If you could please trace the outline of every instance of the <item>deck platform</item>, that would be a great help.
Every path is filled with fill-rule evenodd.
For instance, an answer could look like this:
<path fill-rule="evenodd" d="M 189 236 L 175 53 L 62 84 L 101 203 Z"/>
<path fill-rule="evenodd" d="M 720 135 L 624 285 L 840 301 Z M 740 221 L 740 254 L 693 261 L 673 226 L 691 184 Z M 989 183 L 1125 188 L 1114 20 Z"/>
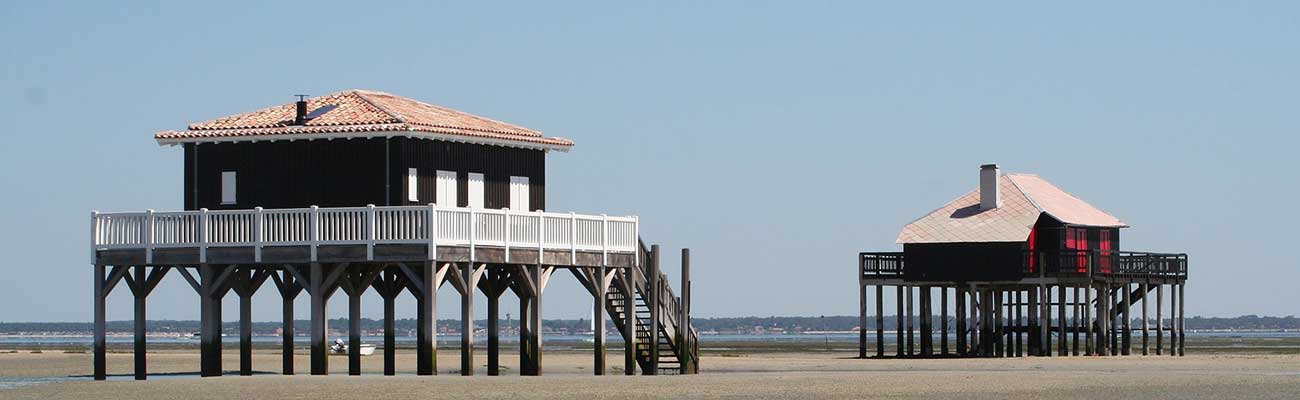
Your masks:
<path fill-rule="evenodd" d="M 1150 354 L 1153 340 L 1155 354 L 1184 355 L 1185 284 L 1188 274 L 1187 254 L 1103 251 L 1026 251 L 1019 267 L 1020 275 L 1010 279 L 985 281 L 916 279 L 909 271 L 905 252 L 860 252 L 857 267 L 860 298 L 859 357 L 869 358 L 869 289 L 875 287 L 874 357 L 885 357 L 884 302 L 886 287 L 893 287 L 896 303 L 896 357 L 972 356 L 979 357 L 1072 355 L 1091 355 L 1132 355 L 1134 330 L 1140 331 L 1142 355 Z M 1140 330 L 1132 325 L 1134 305 L 1140 306 Z M 1154 335 L 1148 314 L 1154 291 Z M 940 303 L 939 315 L 933 314 L 936 296 Z M 1164 295 L 1166 287 L 1171 298 L 1166 303 Z M 949 299 L 956 310 L 949 314 Z M 941 340 L 937 348 L 933 342 L 936 336 Z"/>
<path fill-rule="evenodd" d="M 509 291 L 520 299 L 520 374 L 541 375 L 541 296 L 554 272 L 567 270 L 593 295 L 593 314 L 609 316 L 625 340 L 625 374 L 694 373 L 698 370 L 698 332 L 689 325 L 689 251 L 682 249 L 682 296 L 675 295 L 661 269 L 658 245 L 646 247 L 639 238 L 639 218 L 427 206 L 176 211 L 172 212 L 93 213 L 91 261 L 95 268 L 95 379 L 104 379 L 106 297 L 119 282 L 125 282 L 135 298 L 136 379 L 146 379 L 145 299 L 162 278 L 174 270 L 200 295 L 202 376 L 221 376 L 221 299 L 230 292 L 240 299 L 240 375 L 251 374 L 251 297 L 270 280 L 282 296 L 284 372 L 293 375 L 294 298 L 305 292 L 311 299 L 311 374 L 328 373 L 326 303 L 340 288 L 349 300 L 349 348 L 360 348 L 360 303 L 363 294 L 373 289 L 383 298 L 385 311 L 385 374 L 393 374 L 394 300 L 405 292 L 415 297 L 417 308 L 417 374 L 437 374 L 436 291 L 447 283 L 461 295 L 461 374 L 474 374 L 474 294 L 481 291 L 488 299 L 487 339 L 489 375 L 499 374 L 499 298 Z M 604 317 L 593 331 L 594 374 L 606 373 Z M 348 358 L 350 374 L 360 374 L 360 355 L 352 351 Z"/>

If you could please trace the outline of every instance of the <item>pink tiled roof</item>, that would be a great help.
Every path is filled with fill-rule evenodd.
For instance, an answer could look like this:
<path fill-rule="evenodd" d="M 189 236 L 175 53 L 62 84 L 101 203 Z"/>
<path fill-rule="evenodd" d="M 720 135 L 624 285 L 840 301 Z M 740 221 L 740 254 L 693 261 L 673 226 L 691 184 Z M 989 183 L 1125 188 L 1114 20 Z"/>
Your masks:
<path fill-rule="evenodd" d="M 999 177 L 998 183 L 1002 197 L 1002 206 L 991 210 L 980 211 L 979 189 L 973 190 L 950 202 L 946 205 L 906 225 L 897 237 L 897 243 L 1001 242 L 1025 241 L 1040 215 L 1045 213 L 1067 224 L 1104 227 L 1128 227 L 1124 222 L 1071 195 L 1038 176 L 1029 174 L 1009 174 Z"/>
<path fill-rule="evenodd" d="M 380 132 L 394 132 L 411 136 L 428 136 L 442 139 L 547 148 L 565 151 L 574 144 L 571 140 L 555 137 L 545 137 L 539 131 L 383 92 L 364 90 L 349 90 L 306 100 L 308 115 L 328 106 L 335 107 L 299 125 L 292 125 L 296 111 L 294 103 L 290 103 L 192 124 L 182 131 L 163 131 L 154 135 L 161 145 L 180 142 L 252 139 L 271 140 L 292 136 L 323 137 L 335 138 L 340 137 L 367 136 Z"/>

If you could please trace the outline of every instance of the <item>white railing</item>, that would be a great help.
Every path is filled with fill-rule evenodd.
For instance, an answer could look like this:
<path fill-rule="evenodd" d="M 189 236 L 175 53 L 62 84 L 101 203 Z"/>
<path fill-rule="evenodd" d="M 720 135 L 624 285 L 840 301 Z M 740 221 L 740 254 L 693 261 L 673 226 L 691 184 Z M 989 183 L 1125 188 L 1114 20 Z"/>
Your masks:
<path fill-rule="evenodd" d="M 92 251 L 114 249 L 197 247 L 203 249 L 214 247 L 250 247 L 304 245 L 334 245 L 365 244 L 372 250 L 375 244 L 431 244 L 431 256 L 438 246 L 479 246 L 596 252 L 636 252 L 639 218 L 579 214 L 441 207 L 430 205 L 418 206 L 277 209 L 180 211 L 176 212 L 92 213 Z"/>

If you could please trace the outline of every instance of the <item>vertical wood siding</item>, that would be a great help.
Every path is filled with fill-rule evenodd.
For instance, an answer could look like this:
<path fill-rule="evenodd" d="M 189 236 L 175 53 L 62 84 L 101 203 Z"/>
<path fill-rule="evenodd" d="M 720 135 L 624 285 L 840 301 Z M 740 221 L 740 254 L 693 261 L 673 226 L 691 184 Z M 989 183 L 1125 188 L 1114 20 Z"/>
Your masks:
<path fill-rule="evenodd" d="M 509 176 L 525 176 L 530 178 L 530 202 L 535 209 L 545 207 L 545 151 L 404 138 L 363 139 L 185 144 L 184 149 L 185 209 L 248 209 L 259 206 L 264 208 L 327 207 L 427 204 L 436 198 L 436 170 L 457 171 L 458 206 L 468 206 L 468 173 L 476 172 L 485 174 L 485 207 L 497 209 L 509 206 Z M 220 205 L 220 176 L 222 171 L 236 171 L 238 175 L 237 204 Z M 407 200 L 407 168 L 418 168 L 418 201 Z"/>

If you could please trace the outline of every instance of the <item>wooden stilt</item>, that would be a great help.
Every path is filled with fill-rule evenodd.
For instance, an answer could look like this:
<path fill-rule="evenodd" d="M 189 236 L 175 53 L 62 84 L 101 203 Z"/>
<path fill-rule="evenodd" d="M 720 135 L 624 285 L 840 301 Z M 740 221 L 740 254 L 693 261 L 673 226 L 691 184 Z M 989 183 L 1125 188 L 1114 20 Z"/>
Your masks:
<path fill-rule="evenodd" d="M 1186 298 L 1185 287 L 1185 283 L 1178 283 L 1179 297 L 1178 313 L 1179 317 L 1179 343 L 1178 341 L 1179 356 L 1185 356 L 1186 324 L 1185 304 Z"/>
<path fill-rule="evenodd" d="M 915 308 L 914 297 L 914 288 L 911 286 L 905 286 L 906 290 L 905 292 L 906 302 L 905 310 L 906 320 L 906 356 L 912 356 L 916 354 L 915 347 L 915 324 L 913 317 Z"/>
<path fill-rule="evenodd" d="M 1066 287 L 1062 285 L 1057 285 L 1057 307 L 1058 341 L 1059 345 L 1058 352 L 1058 356 L 1068 356 L 1068 345 L 1066 323 L 1067 319 L 1066 310 L 1066 300 L 1067 298 Z"/>
<path fill-rule="evenodd" d="M 876 357 L 884 357 L 884 320 L 883 311 L 884 285 L 877 285 L 875 290 L 876 296 L 876 322 L 875 326 L 876 330 Z"/>
<path fill-rule="evenodd" d="M 1164 330 L 1163 313 L 1164 308 L 1163 293 L 1164 293 L 1162 284 L 1156 284 L 1156 329 L 1155 333 L 1156 345 L 1156 355 L 1163 355 Z"/>
<path fill-rule="evenodd" d="M 896 352 L 897 357 L 904 357 L 906 349 L 906 339 L 904 338 L 905 330 L 904 326 L 905 318 L 905 314 L 904 310 L 905 304 L 905 286 L 895 286 L 896 290 L 896 304 L 897 308 L 896 317 Z"/>
<path fill-rule="evenodd" d="M 437 290 L 440 285 L 441 278 L 434 261 L 430 260 L 423 263 L 417 272 L 405 269 L 406 277 L 415 290 L 411 290 L 417 301 L 417 374 L 422 376 L 437 375 L 436 342 L 437 338 L 436 319 Z"/>
<path fill-rule="evenodd" d="M 480 284 L 484 290 L 487 298 L 487 375 L 497 377 L 500 373 L 500 323 L 499 319 L 500 313 L 499 299 L 503 291 L 503 276 L 504 270 L 500 266 L 488 268 L 486 281 Z"/>
<path fill-rule="evenodd" d="M 624 322 L 624 331 L 623 335 L 625 339 L 624 359 L 624 375 L 635 375 L 637 367 L 636 354 L 638 327 L 635 309 L 636 296 L 635 285 L 638 271 L 637 267 L 622 268 L 620 278 L 622 285 L 622 302 Z"/>
<path fill-rule="evenodd" d="M 650 318 L 650 339 L 647 345 L 649 363 L 645 375 L 658 375 L 659 365 L 659 353 L 658 349 L 660 341 L 661 312 L 660 308 L 662 303 L 660 287 L 661 283 L 660 276 L 660 252 L 659 245 L 651 245 L 652 258 L 647 275 L 648 282 Z"/>
<path fill-rule="evenodd" d="M 282 375 L 294 375 L 294 301 L 299 293 L 303 290 L 302 282 L 298 281 L 295 276 L 294 267 L 286 265 L 280 273 L 271 273 L 271 277 L 281 295 L 282 305 L 282 326 L 281 330 L 282 360 Z"/>
<path fill-rule="evenodd" d="M 251 376 L 253 372 L 252 365 L 252 307 L 251 278 L 249 274 L 254 273 L 248 269 L 242 269 L 237 273 L 239 281 L 236 293 L 239 300 L 239 322 L 240 338 L 239 353 L 240 365 L 239 376 Z"/>
<path fill-rule="evenodd" d="M 146 295 L 140 287 L 147 279 L 147 271 L 145 266 L 134 266 L 134 277 L 128 279 L 128 283 L 132 290 L 134 300 L 134 380 L 145 380 L 147 376 L 146 321 Z"/>
<path fill-rule="evenodd" d="M 1000 357 L 1004 357 L 1004 325 L 1003 321 L 1004 317 L 1004 291 L 1000 289 L 995 289 L 993 293 L 994 298 L 993 309 L 994 322 L 993 326 L 994 330 L 993 334 L 994 350 L 995 356 Z"/>
<path fill-rule="evenodd" d="M 1081 296 L 1080 287 L 1073 287 L 1071 326 L 1072 328 L 1072 356 L 1080 356 L 1080 332 L 1081 327 L 1080 322 L 1080 316 L 1082 312 L 1082 307 L 1080 303 Z"/>
<path fill-rule="evenodd" d="M 324 283 L 325 267 L 319 263 L 312 263 L 310 267 L 309 284 L 309 292 L 311 304 L 310 318 L 311 322 L 311 375 L 328 375 L 328 355 L 326 345 L 326 289 Z"/>
<path fill-rule="evenodd" d="M 95 263 L 94 268 L 93 297 L 94 330 L 93 347 L 93 380 L 106 380 L 106 318 L 105 265 Z"/>
<path fill-rule="evenodd" d="M 401 287 L 397 280 L 398 274 L 390 267 L 386 267 L 377 283 L 383 289 L 378 291 L 383 299 L 384 315 L 383 325 L 384 335 L 384 375 L 389 376 L 395 375 L 396 364 L 395 355 L 396 351 L 395 306 L 396 297 L 402 292 Z"/>
<path fill-rule="evenodd" d="M 1144 356 L 1149 355 L 1149 332 L 1148 311 L 1149 287 L 1147 283 L 1140 283 L 1140 290 L 1142 294 L 1141 303 L 1141 319 L 1142 323 L 1141 328 L 1141 351 Z"/>
<path fill-rule="evenodd" d="M 868 286 L 860 278 L 858 286 L 858 290 L 860 299 L 859 306 L 858 350 L 859 354 L 858 357 L 863 359 L 867 358 L 867 294 Z"/>
<path fill-rule="evenodd" d="M 967 344 L 966 327 L 967 321 L 965 291 L 961 286 L 954 287 L 955 322 L 955 336 L 956 354 L 959 356 L 967 356 Z"/>
<path fill-rule="evenodd" d="M 933 355 L 932 341 L 933 341 L 932 319 L 931 308 L 931 288 L 927 286 L 920 286 L 918 296 L 920 300 L 920 316 L 919 320 L 920 330 L 920 355 L 924 357 L 929 357 Z"/>
<path fill-rule="evenodd" d="M 607 269 L 606 265 L 601 265 L 595 272 L 592 282 L 595 286 L 595 292 L 593 296 L 593 374 L 599 376 L 605 375 L 606 371 L 606 311 L 605 302 L 607 286 L 606 281 Z M 688 257 L 684 251 L 683 256 L 683 271 L 688 270 Z"/>
<path fill-rule="evenodd" d="M 1018 289 L 1012 292 L 1013 297 L 1012 301 L 1013 305 L 1012 312 L 1012 331 L 1014 346 L 1014 357 L 1024 357 L 1023 336 L 1021 330 L 1023 323 L 1023 302 L 1024 298 L 1021 290 Z"/>
<path fill-rule="evenodd" d="M 942 286 L 939 288 L 940 294 L 940 302 L 941 306 L 940 315 L 940 354 L 946 356 L 949 354 L 948 338 L 949 327 L 948 316 L 948 292 L 947 287 Z"/>
<path fill-rule="evenodd" d="M 1123 355 L 1131 355 L 1132 342 L 1131 315 L 1131 308 L 1132 304 L 1131 293 L 1132 286 L 1126 282 L 1121 288 L 1122 300 L 1121 316 L 1123 319 L 1121 325 L 1121 351 Z"/>
<path fill-rule="evenodd" d="M 1085 296 L 1085 300 L 1082 306 L 1084 312 L 1083 319 L 1085 334 L 1085 355 L 1092 356 L 1096 353 L 1094 351 L 1093 332 L 1094 324 L 1092 319 L 1093 309 L 1093 286 L 1091 283 L 1083 289 Z"/>

